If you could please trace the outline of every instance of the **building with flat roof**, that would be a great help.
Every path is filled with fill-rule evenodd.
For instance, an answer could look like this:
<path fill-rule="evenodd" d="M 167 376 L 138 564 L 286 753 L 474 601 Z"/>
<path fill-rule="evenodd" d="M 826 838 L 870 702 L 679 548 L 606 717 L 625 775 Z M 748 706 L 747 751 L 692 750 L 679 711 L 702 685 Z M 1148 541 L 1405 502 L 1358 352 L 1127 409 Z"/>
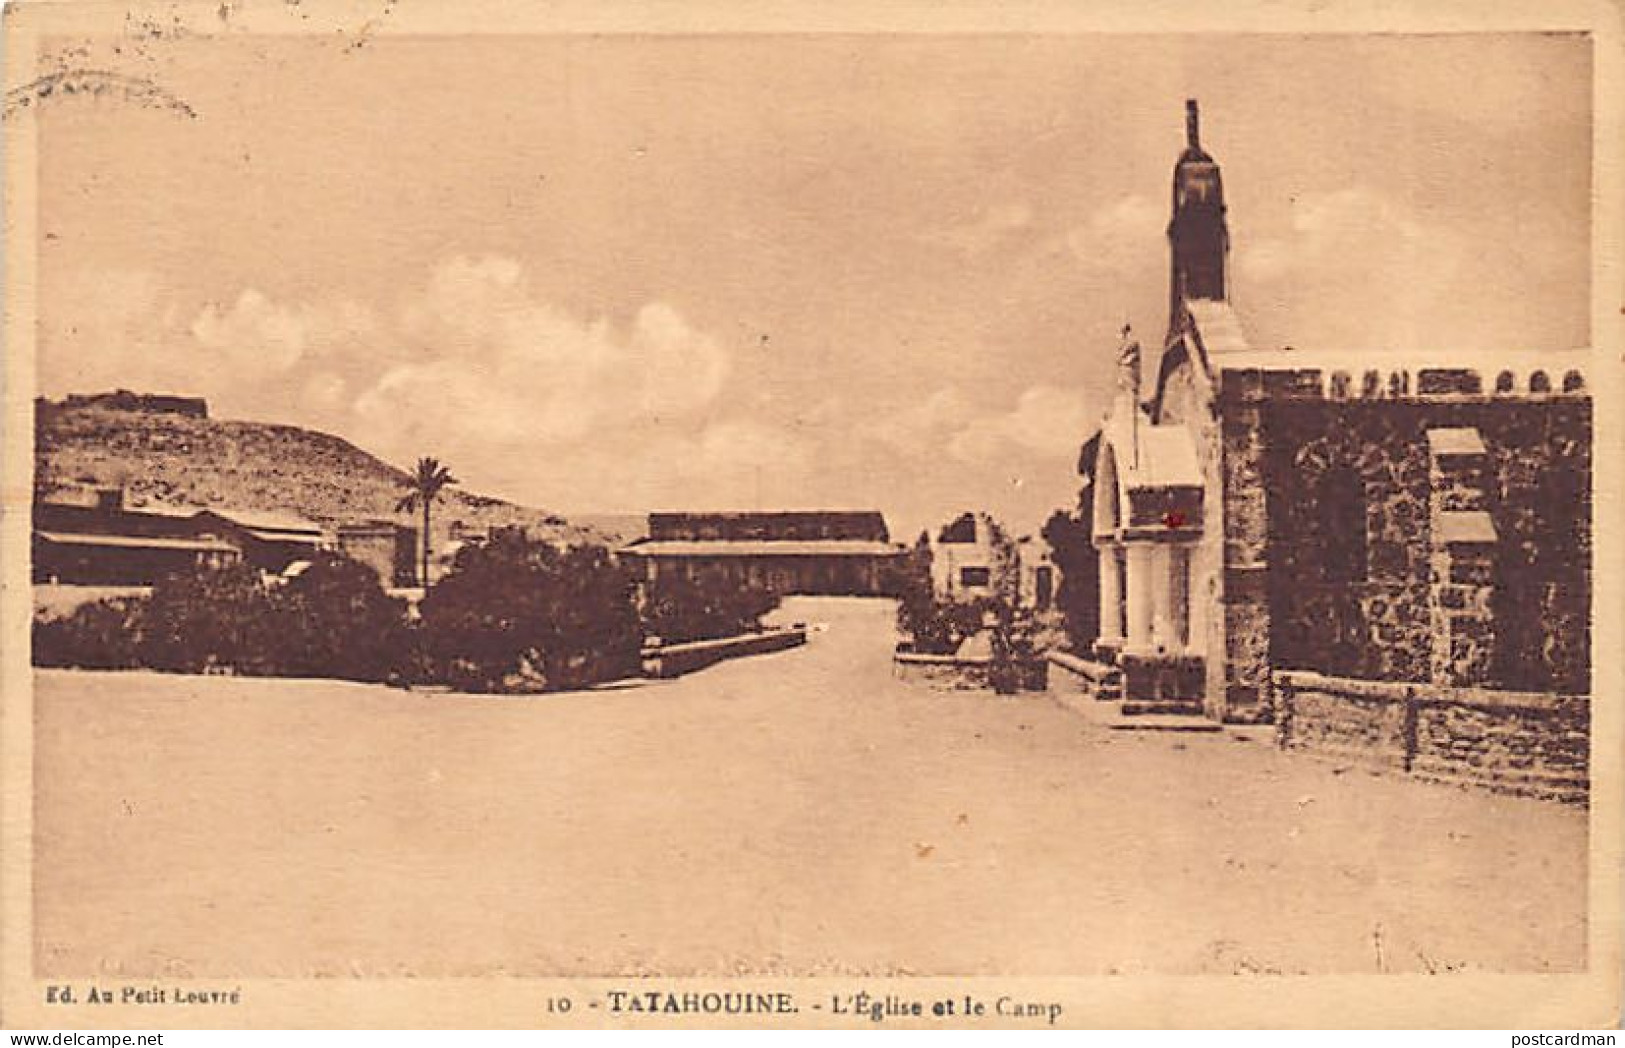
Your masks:
<path fill-rule="evenodd" d="M 157 504 L 135 507 L 126 505 L 122 488 L 105 488 L 55 493 L 36 500 L 33 506 L 33 581 L 71 585 L 151 586 L 161 576 L 201 566 L 215 566 L 242 561 L 271 574 L 281 574 L 293 563 L 311 558 L 316 552 L 332 548 L 333 542 L 324 526 L 296 515 L 220 507 L 207 509 Z"/>
<path fill-rule="evenodd" d="M 651 584 L 666 578 L 725 580 L 740 585 L 762 585 L 782 594 L 881 596 L 895 592 L 894 570 L 905 550 L 891 541 L 883 515 L 876 511 L 776 511 L 772 512 L 656 513 L 649 515 L 649 536 L 622 547 L 619 554 L 638 566 L 639 580 Z"/>
<path fill-rule="evenodd" d="M 241 560 L 242 550 L 207 523 L 199 520 L 197 510 L 171 506 L 125 507 L 122 490 L 113 488 L 63 494 L 35 502 L 33 510 L 32 578 L 35 583 L 94 586 L 149 586 L 161 576 L 202 566 L 219 566 Z"/>

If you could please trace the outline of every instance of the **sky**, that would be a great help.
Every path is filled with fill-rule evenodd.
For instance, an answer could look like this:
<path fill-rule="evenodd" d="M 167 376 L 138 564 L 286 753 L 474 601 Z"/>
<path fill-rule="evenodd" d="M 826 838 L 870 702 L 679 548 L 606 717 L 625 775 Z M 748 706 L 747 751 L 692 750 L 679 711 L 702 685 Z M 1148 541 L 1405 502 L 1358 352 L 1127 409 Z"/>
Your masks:
<path fill-rule="evenodd" d="M 692 36 L 374 37 L 360 49 L 328 36 L 57 40 L 62 60 L 141 75 L 197 114 L 110 97 L 60 99 L 38 109 L 40 262 L 38 386 L 49 397 L 119 387 L 207 396 L 214 416 L 291 423 L 335 433 L 398 465 L 434 454 L 471 490 L 567 513 L 677 509 L 880 508 L 903 540 L 966 509 L 987 509 L 1023 533 L 1077 498 L 1077 450 L 1106 409 L 1120 327 L 1130 322 L 1153 358 L 1166 326 L 1168 182 L 1184 137 L 1184 99 L 1201 100 L 1203 145 L 1224 166 L 1235 304 L 1255 347 L 1559 350 L 1589 344 L 1590 44 L 1580 36 L 1054 36 Z"/>

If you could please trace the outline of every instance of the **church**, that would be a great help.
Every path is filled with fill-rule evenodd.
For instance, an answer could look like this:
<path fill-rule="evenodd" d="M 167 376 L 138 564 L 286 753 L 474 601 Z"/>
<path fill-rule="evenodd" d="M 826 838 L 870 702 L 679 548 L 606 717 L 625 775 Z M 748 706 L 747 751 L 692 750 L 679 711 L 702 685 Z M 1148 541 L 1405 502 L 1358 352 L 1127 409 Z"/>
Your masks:
<path fill-rule="evenodd" d="M 1255 723 L 1276 719 L 1273 684 L 1282 672 L 1307 671 L 1340 679 L 1533 693 L 1589 694 L 1591 581 L 1591 410 L 1586 351 L 1498 353 L 1442 342 L 1435 351 L 1401 352 L 1374 346 L 1352 351 L 1254 348 L 1233 305 L 1229 234 L 1220 164 L 1202 147 L 1197 105 L 1187 101 L 1185 147 L 1173 168 L 1169 239 L 1169 324 L 1153 368 L 1125 329 L 1114 398 L 1099 428 L 1083 445 L 1081 508 L 1097 558 L 1098 622 L 1089 659 L 1125 700 L 1222 722 Z"/>

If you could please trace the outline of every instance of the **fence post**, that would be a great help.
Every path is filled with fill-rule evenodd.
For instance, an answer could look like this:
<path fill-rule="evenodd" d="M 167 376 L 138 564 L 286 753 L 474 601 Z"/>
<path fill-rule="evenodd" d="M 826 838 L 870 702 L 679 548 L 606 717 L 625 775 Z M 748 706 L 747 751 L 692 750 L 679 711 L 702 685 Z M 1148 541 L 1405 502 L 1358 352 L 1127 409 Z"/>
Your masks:
<path fill-rule="evenodd" d="M 1277 714 L 1277 742 L 1280 749 L 1287 749 L 1290 740 L 1294 711 L 1295 689 L 1290 677 L 1271 673 L 1267 679 L 1271 685 L 1273 694 L 1278 697 Z"/>
<path fill-rule="evenodd" d="M 1402 767 L 1408 774 L 1412 769 L 1418 748 L 1418 709 L 1419 705 L 1415 687 L 1406 687 L 1404 700 L 1402 738 L 1403 744 Z"/>

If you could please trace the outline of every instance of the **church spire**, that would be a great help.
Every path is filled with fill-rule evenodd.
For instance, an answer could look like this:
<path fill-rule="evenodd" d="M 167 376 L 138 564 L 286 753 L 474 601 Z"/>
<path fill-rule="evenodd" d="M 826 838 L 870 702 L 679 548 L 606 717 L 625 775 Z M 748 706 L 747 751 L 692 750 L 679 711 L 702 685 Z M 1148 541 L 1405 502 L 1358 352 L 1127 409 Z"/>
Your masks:
<path fill-rule="evenodd" d="M 1228 234 L 1219 164 L 1201 148 L 1198 103 L 1194 98 L 1186 101 L 1186 147 L 1175 165 L 1172 192 L 1172 216 L 1168 228 L 1171 258 L 1171 309 L 1177 316 L 1184 301 L 1190 299 L 1227 300 L 1229 287 L 1227 270 Z"/>

